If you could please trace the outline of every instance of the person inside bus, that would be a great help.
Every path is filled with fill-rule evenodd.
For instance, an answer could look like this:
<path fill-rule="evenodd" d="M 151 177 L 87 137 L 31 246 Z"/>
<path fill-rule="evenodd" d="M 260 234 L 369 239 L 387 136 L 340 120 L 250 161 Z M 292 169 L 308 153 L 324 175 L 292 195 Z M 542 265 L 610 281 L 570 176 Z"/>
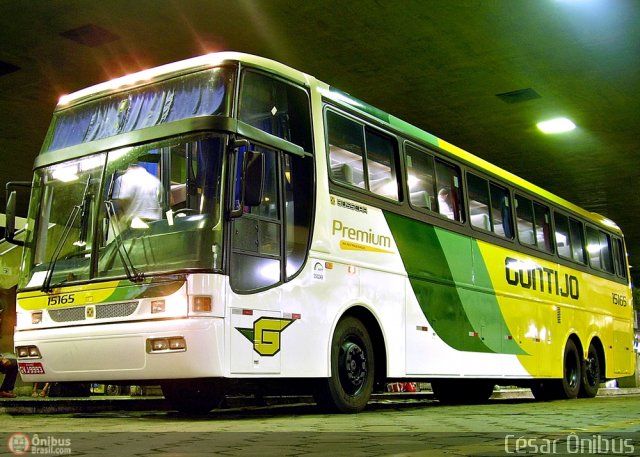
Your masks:
<path fill-rule="evenodd" d="M 138 163 L 131 163 L 123 175 L 116 178 L 114 185 L 113 200 L 122 230 L 129 228 L 147 228 L 146 222 L 162 219 L 162 209 L 161 205 L 162 187 L 159 179 Z"/>
<path fill-rule="evenodd" d="M 17 396 L 13 391 L 18 372 L 18 366 L 16 360 L 4 357 L 0 353 L 0 373 L 5 374 L 4 379 L 0 387 L 0 398 L 14 398 Z"/>
<path fill-rule="evenodd" d="M 450 219 L 455 219 L 455 217 L 452 206 L 450 192 L 448 188 L 442 188 L 438 193 L 438 207 L 439 213 L 445 216 Z"/>

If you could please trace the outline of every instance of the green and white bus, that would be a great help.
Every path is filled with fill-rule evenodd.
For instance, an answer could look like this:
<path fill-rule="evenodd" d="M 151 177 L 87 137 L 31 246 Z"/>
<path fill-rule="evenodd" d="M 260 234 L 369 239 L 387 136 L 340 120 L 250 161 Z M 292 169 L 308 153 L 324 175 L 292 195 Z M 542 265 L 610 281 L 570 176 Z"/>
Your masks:
<path fill-rule="evenodd" d="M 529 386 L 538 399 L 593 397 L 602 381 L 634 373 L 631 290 L 623 235 L 612 221 L 587 211 L 322 82 L 279 63 L 250 55 L 225 52 L 202 56 L 129 75 L 61 97 L 35 166 L 17 300 L 15 348 L 23 380 L 161 384 L 166 397 L 181 411 L 207 411 L 216 406 L 224 392 L 255 385 L 310 391 L 321 405 L 333 411 L 354 412 L 364 409 L 373 391 L 391 381 L 428 381 L 442 402 L 486 401 L 495 385 Z M 14 192 L 8 200 L 8 215 L 15 214 Z"/>

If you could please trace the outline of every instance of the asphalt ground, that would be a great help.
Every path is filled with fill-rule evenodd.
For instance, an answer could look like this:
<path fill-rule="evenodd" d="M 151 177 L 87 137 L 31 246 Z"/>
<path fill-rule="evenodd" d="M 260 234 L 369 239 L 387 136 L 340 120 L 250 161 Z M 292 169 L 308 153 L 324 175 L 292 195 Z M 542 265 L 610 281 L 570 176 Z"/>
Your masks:
<path fill-rule="evenodd" d="M 54 397 L 34 398 L 30 396 L 19 396 L 13 399 L 0 399 L 0 414 L 60 414 L 102 412 L 109 411 L 170 411 L 172 406 L 161 396 L 128 396 L 94 395 L 87 397 Z M 302 404 L 310 404 L 314 403 L 312 396 L 281 396 L 227 396 L 221 409 L 225 409 Z M 373 394 L 370 402 L 409 401 L 436 401 L 435 397 L 431 391 L 411 392 L 394 392 Z M 495 391 L 490 399 L 520 399 L 533 398 L 529 389 L 501 389 Z M 598 397 L 631 395 L 640 394 L 640 388 L 601 388 L 598 393 Z"/>

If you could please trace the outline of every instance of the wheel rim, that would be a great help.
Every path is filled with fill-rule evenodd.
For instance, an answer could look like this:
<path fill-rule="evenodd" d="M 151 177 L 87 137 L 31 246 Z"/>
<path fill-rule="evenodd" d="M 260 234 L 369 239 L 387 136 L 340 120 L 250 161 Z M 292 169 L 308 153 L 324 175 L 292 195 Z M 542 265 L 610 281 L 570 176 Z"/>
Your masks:
<path fill-rule="evenodd" d="M 587 382 L 590 387 L 596 386 L 599 382 L 599 367 L 597 357 L 591 353 L 590 354 L 586 361 L 585 366 L 585 377 Z"/>
<path fill-rule="evenodd" d="M 366 354 L 359 344 L 353 341 L 345 341 L 340 348 L 339 361 L 339 369 L 340 381 L 346 394 L 352 395 L 356 394 L 360 388 L 364 385 L 367 375 L 367 359 Z"/>

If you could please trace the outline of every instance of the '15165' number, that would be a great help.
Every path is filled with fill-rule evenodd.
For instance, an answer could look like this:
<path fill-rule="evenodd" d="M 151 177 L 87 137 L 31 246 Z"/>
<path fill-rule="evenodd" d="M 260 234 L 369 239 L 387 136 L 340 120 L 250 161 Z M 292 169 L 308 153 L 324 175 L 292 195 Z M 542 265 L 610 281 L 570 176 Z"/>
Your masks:
<path fill-rule="evenodd" d="M 47 304 L 48 306 L 52 306 L 62 304 L 70 304 L 74 303 L 74 294 L 64 294 L 62 295 L 50 296 L 49 295 Z"/>
<path fill-rule="evenodd" d="M 612 293 L 612 300 L 614 305 L 623 306 L 623 307 L 627 306 L 627 298 L 625 295 L 614 293 Z"/>

